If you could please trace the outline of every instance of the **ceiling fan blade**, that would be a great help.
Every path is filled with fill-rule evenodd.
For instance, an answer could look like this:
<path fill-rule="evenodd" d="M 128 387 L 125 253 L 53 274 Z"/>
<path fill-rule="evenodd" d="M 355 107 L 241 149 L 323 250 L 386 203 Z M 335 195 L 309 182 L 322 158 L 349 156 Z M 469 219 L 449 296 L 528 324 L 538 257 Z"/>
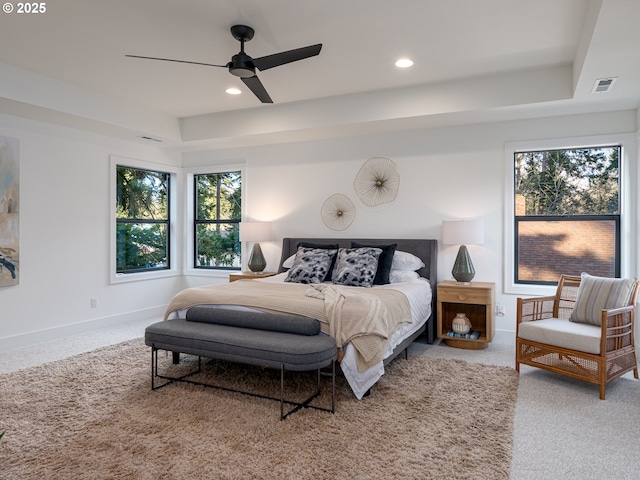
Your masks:
<path fill-rule="evenodd" d="M 254 65 L 261 71 L 278 66 L 318 55 L 322 47 L 322 44 L 318 44 L 309 46 L 270 55 L 253 59 Z"/>
<path fill-rule="evenodd" d="M 254 94 L 262 103 L 273 103 L 273 102 L 260 80 L 254 75 L 253 77 L 241 78 L 241 79 Z"/>
<path fill-rule="evenodd" d="M 126 57 L 146 59 L 155 60 L 175 62 L 207 66 L 220 67 L 227 68 L 227 65 L 220 65 L 212 64 L 197 62 L 181 60 L 162 58 L 144 56 L 132 55 L 125 55 Z"/>

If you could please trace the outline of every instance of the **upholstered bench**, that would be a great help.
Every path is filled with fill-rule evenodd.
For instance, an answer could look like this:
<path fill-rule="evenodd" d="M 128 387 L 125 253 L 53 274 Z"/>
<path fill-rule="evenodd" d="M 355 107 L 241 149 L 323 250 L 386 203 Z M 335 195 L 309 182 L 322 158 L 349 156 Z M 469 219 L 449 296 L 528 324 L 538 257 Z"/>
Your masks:
<path fill-rule="evenodd" d="M 281 401 L 281 420 L 303 407 L 335 412 L 335 361 L 337 357 L 336 343 L 331 337 L 320 334 L 320 326 L 317 320 L 305 317 L 205 307 L 193 307 L 186 313 L 186 318 L 156 322 L 145 329 L 145 343 L 152 348 L 152 390 L 158 389 L 175 381 L 183 381 L 211 387 L 232 390 L 224 387 L 194 381 L 188 378 L 201 371 L 201 357 L 280 369 L 280 398 L 269 397 L 249 392 L 234 390 L 240 393 Z M 284 371 L 318 371 L 317 391 L 303 403 L 284 399 Z M 158 373 L 158 350 L 162 350 L 199 356 L 197 370 L 180 377 L 173 377 Z M 331 408 L 320 408 L 309 403 L 320 394 L 320 370 L 331 365 Z M 284 412 L 284 403 L 295 406 L 288 413 Z M 156 385 L 155 378 L 168 380 L 160 385 Z"/>

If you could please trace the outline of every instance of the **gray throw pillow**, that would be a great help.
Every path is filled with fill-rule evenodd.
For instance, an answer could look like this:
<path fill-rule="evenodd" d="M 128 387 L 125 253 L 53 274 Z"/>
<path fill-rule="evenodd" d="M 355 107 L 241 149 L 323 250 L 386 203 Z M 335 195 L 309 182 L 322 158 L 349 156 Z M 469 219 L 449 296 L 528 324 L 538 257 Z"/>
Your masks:
<path fill-rule="evenodd" d="M 333 260 L 337 252 L 337 249 L 317 249 L 313 248 L 299 247 L 293 265 L 289 270 L 285 282 L 308 284 L 322 283 L 329 272 Z"/>
<path fill-rule="evenodd" d="M 339 249 L 335 270 L 333 276 L 333 284 L 350 286 L 371 287 L 373 284 L 378 266 L 378 261 L 382 252 L 381 248 L 366 247 L 349 249 L 343 248 Z"/>
<path fill-rule="evenodd" d="M 610 309 L 622 307 L 628 305 L 631 294 L 635 286 L 636 280 L 632 278 L 621 279 L 592 276 L 586 273 L 582 273 L 580 283 L 574 308 L 570 317 L 570 321 L 578 323 L 582 323 L 601 326 L 602 314 L 602 309 Z"/>

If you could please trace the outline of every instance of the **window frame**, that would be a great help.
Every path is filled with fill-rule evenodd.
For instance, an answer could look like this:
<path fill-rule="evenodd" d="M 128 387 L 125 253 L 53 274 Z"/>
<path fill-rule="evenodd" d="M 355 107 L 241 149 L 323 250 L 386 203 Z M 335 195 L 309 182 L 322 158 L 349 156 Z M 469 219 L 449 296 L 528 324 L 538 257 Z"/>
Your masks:
<path fill-rule="evenodd" d="M 213 267 L 209 266 L 196 265 L 196 253 L 198 240 L 196 232 L 199 225 L 214 225 L 235 224 L 240 225 L 242 218 L 242 172 L 239 170 L 226 170 L 222 171 L 199 173 L 192 173 L 193 191 L 193 199 L 192 197 L 194 217 L 192 225 L 193 245 L 194 252 L 192 260 L 193 268 L 199 270 L 203 269 L 208 270 L 224 270 L 232 272 L 240 272 L 242 263 L 242 249 L 240 252 L 240 265 L 236 267 L 222 266 Z M 220 175 L 227 173 L 239 173 L 241 190 L 241 207 L 240 216 L 236 219 L 227 219 L 205 220 L 196 218 L 196 205 L 198 196 L 196 190 L 196 176 L 207 175 Z M 220 189 L 218 188 L 217 193 L 220 194 Z"/>
<path fill-rule="evenodd" d="M 112 284 L 169 277 L 179 275 L 182 263 L 177 252 L 181 239 L 176 233 L 176 224 L 179 220 L 177 206 L 182 195 L 179 186 L 180 169 L 172 166 L 112 155 L 110 159 L 110 248 L 110 280 Z M 168 268 L 156 268 L 145 271 L 137 270 L 129 272 L 117 272 L 117 224 L 116 213 L 117 203 L 116 199 L 117 193 L 117 167 L 123 167 L 169 174 L 168 218 L 169 216 L 168 231 Z"/>
<path fill-rule="evenodd" d="M 505 172 L 504 228 L 503 235 L 504 253 L 503 276 L 504 293 L 508 294 L 531 295 L 549 295 L 555 292 L 556 284 L 546 285 L 527 283 L 515 283 L 515 269 L 517 265 L 516 252 L 515 201 L 514 156 L 517 152 L 593 148 L 602 146 L 619 145 L 621 150 L 619 162 L 620 210 L 619 248 L 620 262 L 620 276 L 627 276 L 633 264 L 634 258 L 631 249 L 635 235 L 635 220 L 627 213 L 631 200 L 632 190 L 630 183 L 631 169 L 635 162 L 632 157 L 636 152 L 634 136 L 630 134 L 612 134 L 606 135 L 512 142 L 505 144 Z"/>
<path fill-rule="evenodd" d="M 195 266 L 195 230 L 196 226 L 195 217 L 195 201 L 196 197 L 195 186 L 195 176 L 205 174 L 213 174 L 233 172 L 240 172 L 242 188 L 241 193 L 241 210 L 240 221 L 245 220 L 246 202 L 246 177 L 244 164 L 226 164 L 222 165 L 214 165 L 186 168 L 184 170 L 184 184 L 186 200 L 185 213 L 185 234 L 186 232 L 184 255 L 185 275 L 192 276 L 210 277 L 219 278 L 228 278 L 230 274 L 236 273 L 242 270 L 242 266 L 237 268 L 225 267 L 216 268 L 212 267 L 203 268 Z M 241 243 L 241 266 L 245 255 L 244 245 Z"/>

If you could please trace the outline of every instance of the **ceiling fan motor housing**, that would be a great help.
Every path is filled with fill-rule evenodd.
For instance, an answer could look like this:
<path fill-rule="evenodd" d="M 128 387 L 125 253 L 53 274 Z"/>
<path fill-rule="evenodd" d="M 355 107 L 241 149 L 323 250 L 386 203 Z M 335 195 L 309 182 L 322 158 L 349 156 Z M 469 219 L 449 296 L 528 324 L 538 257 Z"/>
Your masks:
<path fill-rule="evenodd" d="M 242 52 L 240 52 L 232 57 L 231 62 L 228 63 L 229 72 L 234 75 L 241 78 L 247 78 L 255 76 L 255 67 L 252 58 Z"/>

